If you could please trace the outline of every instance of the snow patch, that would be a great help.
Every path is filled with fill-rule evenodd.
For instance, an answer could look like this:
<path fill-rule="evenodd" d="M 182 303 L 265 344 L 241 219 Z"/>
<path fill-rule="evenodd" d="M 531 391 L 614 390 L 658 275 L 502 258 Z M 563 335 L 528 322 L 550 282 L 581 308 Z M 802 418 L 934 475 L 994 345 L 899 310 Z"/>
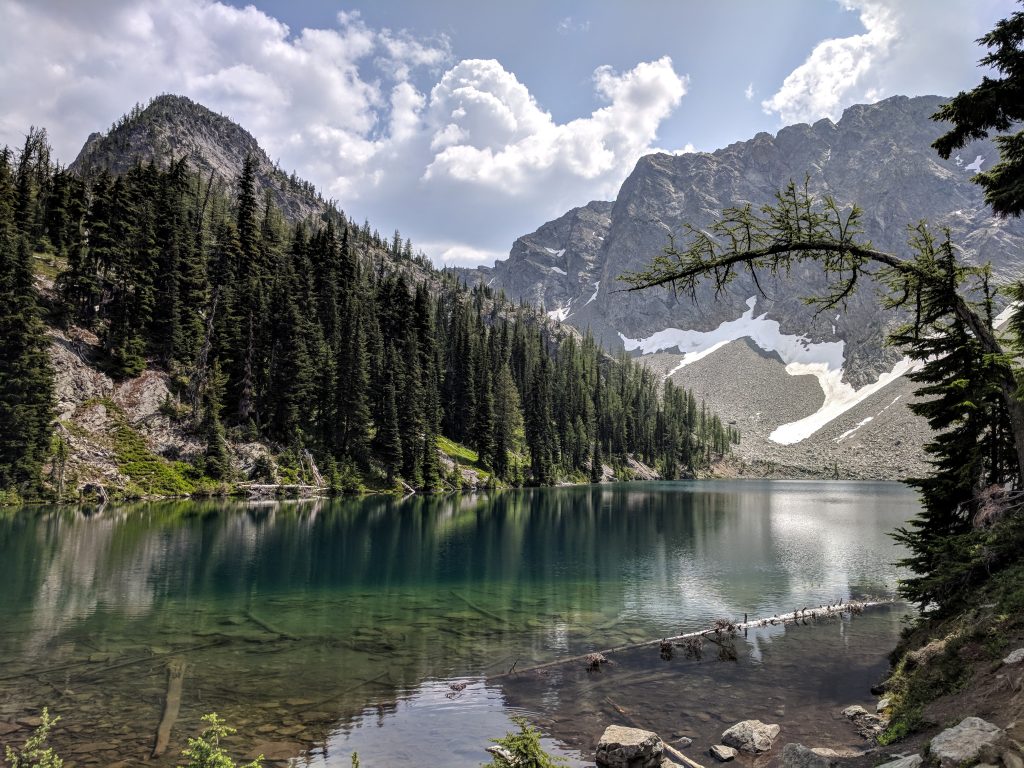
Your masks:
<path fill-rule="evenodd" d="M 556 266 L 551 266 L 551 271 L 555 272 L 564 276 L 568 274 L 567 273 L 564 269 L 562 269 Z"/>
<path fill-rule="evenodd" d="M 999 330 L 1001 329 L 1004 324 L 1008 322 L 1013 313 L 1020 307 L 1020 302 L 1011 302 L 1000 312 L 993 318 L 993 328 Z"/>
<path fill-rule="evenodd" d="M 570 308 L 572 301 L 571 299 L 564 307 L 559 307 L 553 310 L 546 312 L 547 317 L 553 321 L 564 322 L 570 314 Z"/>
<path fill-rule="evenodd" d="M 977 155 L 974 161 L 964 167 L 964 170 L 969 171 L 976 172 L 980 172 L 982 164 L 985 159 L 983 155 Z"/>
<path fill-rule="evenodd" d="M 565 249 L 557 250 L 551 248 L 545 247 L 545 250 L 551 254 L 557 257 L 561 257 L 565 253 Z"/>
<path fill-rule="evenodd" d="M 841 442 L 848 437 L 857 431 L 863 426 L 872 421 L 875 417 L 869 416 L 864 419 L 854 427 L 841 434 L 835 441 L 837 443 Z"/>
<path fill-rule="evenodd" d="M 631 339 L 620 333 L 620 337 L 627 351 L 639 350 L 644 355 L 675 348 L 684 356 L 668 376 L 705 357 L 729 343 L 742 338 L 748 338 L 764 351 L 778 353 L 786 365 L 786 372 L 792 376 L 811 375 L 816 376 L 825 396 L 824 403 L 816 412 L 800 420 L 779 426 L 768 436 L 772 441 L 781 444 L 792 444 L 802 441 L 836 418 L 901 376 L 919 367 L 907 357 L 897 363 L 892 370 L 879 376 L 878 380 L 857 390 L 842 381 L 845 341 L 812 342 L 804 335 L 783 334 L 777 321 L 769 320 L 765 313 L 754 316 L 757 296 L 747 299 L 748 310 L 735 320 L 723 322 L 716 329 L 706 332 L 668 328 L 642 339 Z"/>
<path fill-rule="evenodd" d="M 584 306 L 585 306 L 597 299 L 599 293 L 600 287 L 600 281 L 596 281 L 593 285 L 594 285 L 595 290 L 591 297 L 585 302 Z"/>

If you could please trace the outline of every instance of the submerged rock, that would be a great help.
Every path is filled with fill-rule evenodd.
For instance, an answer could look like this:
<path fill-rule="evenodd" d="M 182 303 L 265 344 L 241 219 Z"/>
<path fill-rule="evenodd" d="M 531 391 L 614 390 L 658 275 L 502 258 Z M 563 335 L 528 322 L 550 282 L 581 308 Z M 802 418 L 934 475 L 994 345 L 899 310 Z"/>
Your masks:
<path fill-rule="evenodd" d="M 931 756 L 938 760 L 940 768 L 952 768 L 981 760 L 992 762 L 997 754 L 996 745 L 1005 733 L 996 725 L 977 717 L 967 717 L 958 725 L 942 732 L 932 739 L 929 747 Z"/>
<path fill-rule="evenodd" d="M 888 762 L 878 767 L 879 768 L 919 768 L 923 762 L 923 758 L 919 755 L 915 754 Z"/>
<path fill-rule="evenodd" d="M 837 760 L 833 757 L 824 755 L 802 744 L 796 743 L 789 743 L 783 748 L 782 757 L 783 768 L 831 768 L 837 764 Z"/>
<path fill-rule="evenodd" d="M 598 745 L 595 758 L 597 764 L 603 768 L 659 768 L 662 762 L 664 747 L 659 737 L 653 732 L 635 728 L 613 725 L 605 729 Z"/>
<path fill-rule="evenodd" d="M 713 745 L 709 750 L 711 755 L 718 760 L 722 762 L 732 761 L 738 754 L 737 750 L 731 747 L 723 745 Z"/>
<path fill-rule="evenodd" d="M 778 735 L 781 729 L 778 724 L 766 724 L 758 720 L 747 720 L 734 725 L 722 733 L 722 743 L 748 753 L 755 754 L 771 751 L 773 741 Z"/>

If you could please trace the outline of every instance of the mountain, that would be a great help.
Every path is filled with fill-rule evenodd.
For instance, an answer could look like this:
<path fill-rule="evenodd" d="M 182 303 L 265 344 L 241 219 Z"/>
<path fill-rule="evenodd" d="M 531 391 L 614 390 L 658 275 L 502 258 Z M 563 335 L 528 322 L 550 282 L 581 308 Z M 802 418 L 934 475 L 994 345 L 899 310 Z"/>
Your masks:
<path fill-rule="evenodd" d="M 152 99 L 146 107 L 138 106 L 119 120 L 108 132 L 91 134 L 70 167 L 71 171 L 84 175 L 103 169 L 115 175 L 126 173 L 134 164 L 153 162 L 163 167 L 172 160 L 187 159 L 191 169 L 208 178 L 212 175 L 221 186 L 230 189 L 240 175 L 247 155 L 254 159 L 257 192 L 261 199 L 268 189 L 276 206 L 290 222 L 323 215 L 330 206 L 316 191 L 314 185 L 286 173 L 273 163 L 251 134 L 235 122 L 183 96 L 165 94 Z"/>
<path fill-rule="evenodd" d="M 865 285 L 840 311 L 817 314 L 801 298 L 821 290 L 824 278 L 816 266 L 797 267 L 790 276 L 761 281 L 764 297 L 749 277 L 740 276 L 717 298 L 711 286 L 699 291 L 696 302 L 662 288 L 626 294 L 618 276 L 642 268 L 688 225 L 707 226 L 723 208 L 746 203 L 762 205 L 789 181 L 807 178 L 813 194 L 831 194 L 841 203 L 855 203 L 864 210 L 865 234 L 879 250 L 906 252 L 907 226 L 925 219 L 938 235 L 946 226 L 968 261 L 991 261 L 998 279 L 1018 275 L 1024 262 L 1024 223 L 992 216 L 971 176 L 997 159 L 997 148 L 988 140 L 976 142 L 946 162 L 929 145 L 945 128 L 929 118 L 944 101 L 934 96 L 911 98 L 897 96 L 874 104 L 849 107 L 840 120 L 795 125 L 708 153 L 654 154 L 641 158 L 612 203 L 593 203 L 574 210 L 516 241 L 507 260 L 463 277 L 483 281 L 515 298 L 542 302 L 551 317 L 592 332 L 608 350 L 633 352 L 676 382 L 692 386 L 739 426 L 745 439 L 736 453 L 759 465 L 759 473 L 891 478 L 923 471 L 921 445 L 928 428 L 902 406 L 913 394 L 902 375 L 908 368 L 898 351 L 885 345 L 885 337 L 899 317 L 883 309 L 875 292 Z"/>

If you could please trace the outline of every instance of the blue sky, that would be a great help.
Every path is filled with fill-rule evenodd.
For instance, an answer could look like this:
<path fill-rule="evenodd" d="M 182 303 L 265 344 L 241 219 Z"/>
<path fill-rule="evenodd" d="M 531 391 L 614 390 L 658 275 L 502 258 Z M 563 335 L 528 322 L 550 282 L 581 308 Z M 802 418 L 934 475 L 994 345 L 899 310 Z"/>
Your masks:
<path fill-rule="evenodd" d="M 398 227 L 438 263 L 488 263 L 506 255 L 514 238 L 590 199 L 611 199 L 640 156 L 651 151 L 709 151 L 792 122 L 839 117 L 846 106 L 898 94 L 952 94 L 978 82 L 981 50 L 973 41 L 1018 7 L 1009 0 L 680 0 L 560 2 L 399 1 L 364 3 L 260 1 L 254 5 L 206 0 L 0 0 L 0 143 L 18 144 L 30 124 L 47 126 L 59 158 L 69 163 L 91 131 L 104 129 L 131 106 L 162 92 L 182 93 L 241 122 L 284 167 L 313 182 L 359 221 L 366 217 L 383 232 Z"/>

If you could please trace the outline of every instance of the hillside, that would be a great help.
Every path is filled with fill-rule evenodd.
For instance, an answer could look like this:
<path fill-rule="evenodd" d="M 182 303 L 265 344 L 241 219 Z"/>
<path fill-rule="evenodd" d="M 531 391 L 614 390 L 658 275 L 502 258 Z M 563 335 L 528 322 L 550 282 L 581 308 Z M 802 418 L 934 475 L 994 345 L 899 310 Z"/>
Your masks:
<path fill-rule="evenodd" d="M 33 327 L 24 360 L 12 359 L 12 389 L 22 388 L 41 418 L 16 425 L 8 441 L 13 468 L 0 488 L 12 498 L 153 497 L 203 494 L 445 489 L 693 475 L 727 452 L 738 436 L 682 388 L 664 389 L 647 369 L 605 355 L 592 340 L 484 287 L 470 289 L 432 267 L 397 231 L 391 239 L 339 215 L 293 221 L 260 192 L 260 169 L 266 158 L 248 132 L 186 100 L 163 97 L 125 117 L 105 139 L 92 139 L 70 171 L 50 164 L 44 131 L 32 133 L 21 156 L 2 155 L 0 173 L 0 237 L 0 275 L 12 275 L 10 312 Z M 58 404 L 56 435 L 50 436 L 44 406 L 50 388 Z M 203 168 L 226 174 L 240 160 L 238 177 L 212 188 Z M 49 328 L 38 326 L 30 308 L 39 292 Z M 167 150 L 168 130 L 188 155 Z"/>
<path fill-rule="evenodd" d="M 771 455 L 772 473 L 897 479 L 922 468 L 919 446 L 928 428 L 902 408 L 910 393 L 899 383 L 906 366 L 884 338 L 899 318 L 882 309 L 875 292 L 865 285 L 840 311 L 819 316 L 800 299 L 822 288 L 822 275 L 812 268 L 762 283 L 765 295 L 743 274 L 718 298 L 709 285 L 694 301 L 661 288 L 635 293 L 620 292 L 619 275 L 642 268 L 688 225 L 703 227 L 728 205 L 767 203 L 786 182 L 807 178 L 814 194 L 831 194 L 842 203 L 857 203 L 865 212 L 865 234 L 879 250 L 905 251 L 908 226 L 925 219 L 938 231 L 947 226 L 969 261 L 992 261 L 997 278 L 1007 280 L 1024 265 L 1024 223 L 992 216 L 971 176 L 997 159 L 996 147 L 988 140 L 975 142 L 946 162 L 929 146 L 943 128 L 929 118 L 944 101 L 938 97 L 894 97 L 875 104 L 849 107 L 840 121 L 788 126 L 774 135 L 764 133 L 714 152 L 642 157 L 612 203 L 589 203 L 517 240 L 508 259 L 492 268 L 463 274 L 469 284 L 479 280 L 516 298 L 542 300 L 549 316 L 581 329 L 590 329 L 608 350 L 628 350 L 686 387 L 697 385 L 748 434 L 737 454 L 755 464 Z M 728 345 L 742 339 L 750 340 L 772 360 L 754 367 L 730 355 Z M 792 376 L 816 375 L 819 387 L 796 386 Z M 884 446 L 882 451 L 851 451 L 857 445 Z M 770 375 L 750 375 L 764 365 L 774 370 Z M 838 439 L 863 421 L 857 433 Z"/>

